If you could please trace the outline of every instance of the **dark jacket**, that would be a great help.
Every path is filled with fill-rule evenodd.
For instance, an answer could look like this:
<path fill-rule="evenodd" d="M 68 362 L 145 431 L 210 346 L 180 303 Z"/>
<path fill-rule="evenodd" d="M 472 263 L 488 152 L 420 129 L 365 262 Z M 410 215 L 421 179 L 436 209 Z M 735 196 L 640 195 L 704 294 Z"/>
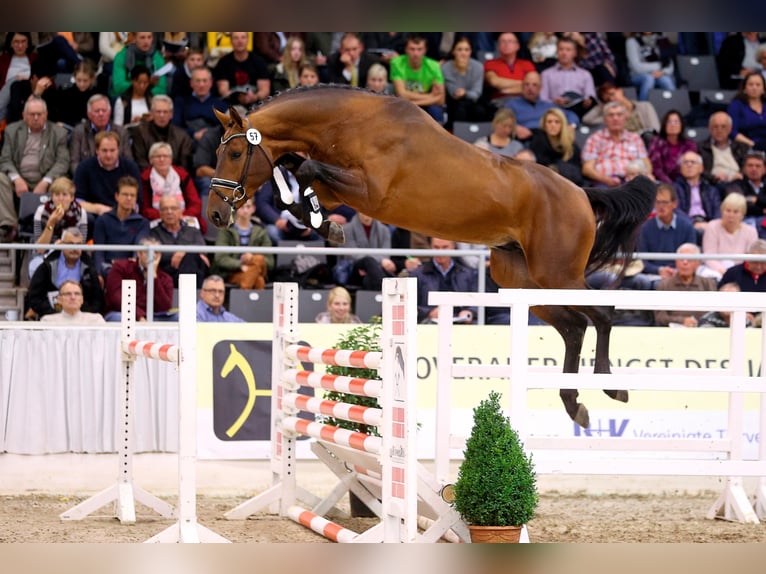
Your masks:
<path fill-rule="evenodd" d="M 417 303 L 418 311 L 418 321 L 421 322 L 427 318 L 429 313 L 434 306 L 428 304 L 428 292 L 435 291 L 476 292 L 478 288 L 478 278 L 477 271 L 469 268 L 453 260 L 454 264 L 445 277 L 436 267 L 432 260 L 425 263 L 409 275 L 417 278 L 418 299 Z M 469 310 L 473 312 L 474 318 L 477 314 L 477 307 L 454 307 L 455 317 L 463 310 Z"/>
<path fill-rule="evenodd" d="M 159 128 L 151 121 L 142 121 L 136 126 L 130 128 L 133 156 L 141 171 L 150 166 L 148 155 L 151 145 L 157 142 L 162 141 L 170 144 L 173 151 L 173 164 L 182 167 L 191 173 L 192 167 L 193 144 L 192 140 L 185 130 L 171 123 L 166 131 Z"/>
<path fill-rule="evenodd" d="M 241 266 L 240 253 L 227 253 L 217 252 L 212 263 L 211 273 L 223 276 L 227 276 L 232 273 L 239 270 Z M 248 242 L 248 246 L 259 247 L 268 247 L 272 246 L 272 242 L 263 224 L 257 218 L 252 219 L 253 226 L 251 234 Z M 235 224 L 230 227 L 219 230 L 215 245 L 218 247 L 230 246 L 235 247 L 240 247 L 240 237 Z M 264 258 L 269 271 L 273 270 L 275 261 L 274 254 L 264 254 Z"/>
<path fill-rule="evenodd" d="M 27 306 L 35 310 L 40 317 L 56 312 L 49 302 L 48 293 L 52 291 L 59 291 L 54 282 L 60 262 L 61 251 L 54 251 L 46 256 L 42 264 L 37 268 L 30 281 L 27 296 Z M 99 282 L 95 268 L 87 252 L 83 252 L 80 257 L 81 265 L 81 274 L 80 281 L 83 292 L 83 304 L 81 310 L 85 312 L 103 313 L 104 303 L 104 294 Z"/>
<path fill-rule="evenodd" d="M 106 283 L 105 306 L 105 314 L 114 311 L 121 312 L 122 296 L 122 280 L 136 280 L 136 321 L 146 317 L 147 300 L 146 295 L 146 282 L 143 271 L 136 259 L 122 259 L 115 261 L 107 276 Z M 154 281 L 154 313 L 167 312 L 172 305 L 174 286 L 171 277 L 161 269 L 157 269 Z"/>
<path fill-rule="evenodd" d="M 340 60 L 340 53 L 336 52 L 328 59 L 327 68 L 329 80 L 332 83 L 349 85 L 350 81 L 343 76 L 344 65 Z M 378 62 L 378 58 L 367 52 L 363 51 L 360 56 L 358 67 L 358 78 L 357 87 L 366 87 L 367 77 L 368 70 L 372 64 Z"/>
<path fill-rule="evenodd" d="M 717 183 L 717 180 L 711 173 L 713 162 L 712 140 L 708 139 L 698 144 L 698 151 L 702 158 L 704 167 L 703 176 L 713 183 Z M 733 157 L 741 169 L 744 163 L 746 154 L 750 147 L 743 142 L 730 140 L 730 144 Z"/>
<path fill-rule="evenodd" d="M 720 218 L 720 203 L 721 201 L 720 192 L 717 187 L 710 183 L 705 178 L 700 178 L 700 194 L 705 215 L 707 221 Z M 677 192 L 678 198 L 678 210 L 689 216 L 691 197 L 691 189 L 689 183 L 682 177 L 678 177 L 673 184 Z"/>

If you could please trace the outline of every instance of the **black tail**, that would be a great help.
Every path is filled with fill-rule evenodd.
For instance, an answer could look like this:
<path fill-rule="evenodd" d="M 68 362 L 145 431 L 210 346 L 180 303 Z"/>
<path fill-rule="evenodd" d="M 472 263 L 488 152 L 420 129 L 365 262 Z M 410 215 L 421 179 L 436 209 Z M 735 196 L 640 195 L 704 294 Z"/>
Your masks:
<path fill-rule="evenodd" d="M 584 188 L 592 206 L 596 219 L 597 229 L 594 244 L 589 257 L 588 269 L 596 269 L 614 261 L 618 254 L 624 255 L 620 260 L 625 264 L 629 263 L 632 257 L 639 228 L 646 220 L 653 209 L 656 193 L 656 184 L 645 176 L 639 176 L 615 189 L 596 188 Z"/>

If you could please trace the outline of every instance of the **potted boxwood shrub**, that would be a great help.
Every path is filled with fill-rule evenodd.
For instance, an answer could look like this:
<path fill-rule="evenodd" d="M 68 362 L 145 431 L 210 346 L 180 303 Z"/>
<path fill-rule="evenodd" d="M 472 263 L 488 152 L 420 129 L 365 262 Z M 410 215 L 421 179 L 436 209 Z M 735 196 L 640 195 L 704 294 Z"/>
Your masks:
<path fill-rule="evenodd" d="M 518 542 L 522 526 L 534 517 L 538 501 L 535 472 L 532 458 L 524 450 L 517 433 L 512 427 L 508 418 L 504 416 L 500 403 L 500 393 L 492 392 L 473 411 L 474 424 L 466 445 L 464 456 L 454 488 L 454 506 L 468 525 L 473 542 Z M 501 539 L 504 534 L 497 534 L 492 530 L 497 527 L 510 534 L 511 540 Z"/>
<path fill-rule="evenodd" d="M 374 317 L 371 323 L 356 326 L 340 336 L 333 348 L 347 350 L 381 351 L 380 342 L 382 327 L 379 318 Z M 376 398 L 360 396 L 333 391 L 327 391 L 323 394 L 325 399 L 363 406 L 379 408 L 379 404 Z M 371 379 L 379 378 L 377 370 L 371 369 L 334 366 L 327 366 L 325 370 L 329 374 Z M 330 417 L 326 417 L 322 420 L 328 424 L 352 431 L 369 434 L 375 436 L 380 436 L 377 427 Z M 349 491 L 349 501 L 351 509 L 351 515 L 355 517 L 372 517 L 376 516 L 353 492 Z"/>

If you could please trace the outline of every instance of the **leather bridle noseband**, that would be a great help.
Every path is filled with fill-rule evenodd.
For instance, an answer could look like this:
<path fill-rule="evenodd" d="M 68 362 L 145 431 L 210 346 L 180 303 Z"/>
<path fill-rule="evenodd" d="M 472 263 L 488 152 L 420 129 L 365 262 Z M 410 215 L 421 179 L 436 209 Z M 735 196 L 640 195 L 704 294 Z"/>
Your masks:
<path fill-rule="evenodd" d="M 274 167 L 273 163 L 266 152 L 260 144 L 260 135 L 256 130 L 249 130 L 247 131 L 233 134 L 226 138 L 221 138 L 220 146 L 224 146 L 233 139 L 241 137 L 246 138 L 248 143 L 247 154 L 243 170 L 239 181 L 213 177 L 211 181 L 210 189 L 225 203 L 229 204 L 232 209 L 237 210 L 247 198 L 244 184 L 248 176 L 249 166 L 255 146 L 260 149 L 271 168 L 272 173 L 274 171 Z M 258 143 L 253 143 L 248 135 L 249 131 L 258 133 Z M 221 188 L 232 192 L 231 196 L 227 195 L 218 189 Z"/>

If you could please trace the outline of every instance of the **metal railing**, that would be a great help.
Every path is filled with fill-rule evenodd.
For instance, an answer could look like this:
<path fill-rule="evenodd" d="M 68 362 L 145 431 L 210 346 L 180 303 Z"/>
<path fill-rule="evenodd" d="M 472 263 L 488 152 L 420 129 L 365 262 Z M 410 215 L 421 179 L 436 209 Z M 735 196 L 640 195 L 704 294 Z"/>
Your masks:
<path fill-rule="evenodd" d="M 30 251 L 76 249 L 89 252 L 103 251 L 126 252 L 136 253 L 140 251 L 147 251 L 151 261 L 155 253 L 173 253 L 179 251 L 190 253 L 214 254 L 219 253 L 283 254 L 348 255 L 371 255 L 411 257 L 447 255 L 453 257 L 479 257 L 478 269 L 484 269 L 490 254 L 490 249 L 461 249 L 447 250 L 425 249 L 384 249 L 372 248 L 276 246 L 266 247 L 197 245 L 101 245 L 86 244 L 74 246 L 59 244 L 0 243 L 0 249 Z M 766 254 L 683 254 L 683 259 L 700 260 L 718 260 L 722 259 L 766 262 Z M 153 321 L 154 295 L 154 269 L 150 266 L 148 270 L 147 285 L 147 321 Z M 670 261 L 680 258 L 678 253 L 664 253 L 636 252 L 634 258 Z M 486 292 L 486 277 L 484 273 L 478 273 L 478 293 Z M 484 324 L 484 309 L 480 307 L 477 319 L 478 324 Z"/>

